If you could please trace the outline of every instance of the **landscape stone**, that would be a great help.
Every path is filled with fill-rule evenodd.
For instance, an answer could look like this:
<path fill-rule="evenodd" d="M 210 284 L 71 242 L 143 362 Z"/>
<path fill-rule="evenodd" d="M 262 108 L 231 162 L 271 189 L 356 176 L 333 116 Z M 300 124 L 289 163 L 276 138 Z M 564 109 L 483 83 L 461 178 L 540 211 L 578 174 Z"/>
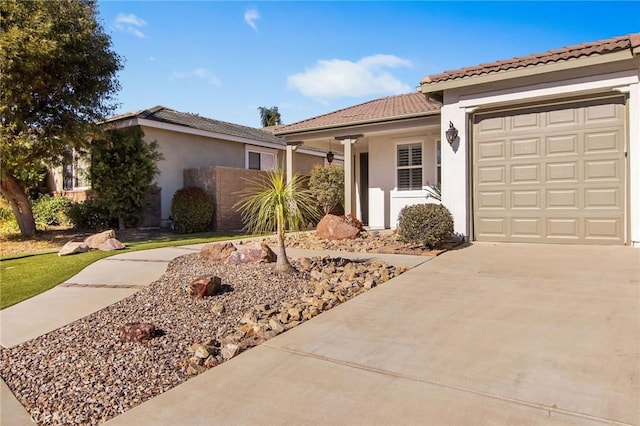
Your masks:
<path fill-rule="evenodd" d="M 223 314 L 225 312 L 225 308 L 224 304 L 220 303 L 217 303 L 213 305 L 212 304 L 211 311 L 215 316 Z"/>
<path fill-rule="evenodd" d="M 75 254 L 87 252 L 90 248 L 83 242 L 75 242 L 71 240 L 64 245 L 58 252 L 58 256 L 62 256 Z"/>
<path fill-rule="evenodd" d="M 360 234 L 360 229 L 346 222 L 342 217 L 329 214 L 323 217 L 316 227 L 316 237 L 323 239 L 335 240 L 354 239 Z"/>
<path fill-rule="evenodd" d="M 100 233 L 94 234 L 88 237 L 84 241 L 85 245 L 86 245 L 91 249 L 99 249 L 100 245 L 106 241 L 111 238 L 116 238 L 115 230 L 108 230 Z"/>
<path fill-rule="evenodd" d="M 123 342 L 139 342 L 152 339 L 156 334 L 156 329 L 154 325 L 150 323 L 135 322 L 133 323 L 128 323 L 121 327 L 121 331 L 120 335 Z"/>
<path fill-rule="evenodd" d="M 118 240 L 114 238 L 109 238 L 99 245 L 98 249 L 101 251 L 109 251 L 120 250 L 125 248 L 124 244 Z"/>
<path fill-rule="evenodd" d="M 206 297 L 211 296 L 220 291 L 222 287 L 221 278 L 213 275 L 205 275 L 197 278 L 187 285 L 186 290 L 187 294 L 198 298 L 202 298 Z"/>
<path fill-rule="evenodd" d="M 213 243 L 207 244 L 203 246 L 200 252 L 200 257 L 210 260 L 217 261 L 225 261 L 229 256 L 231 254 L 237 250 L 233 243 L 229 242 L 222 243 Z"/>

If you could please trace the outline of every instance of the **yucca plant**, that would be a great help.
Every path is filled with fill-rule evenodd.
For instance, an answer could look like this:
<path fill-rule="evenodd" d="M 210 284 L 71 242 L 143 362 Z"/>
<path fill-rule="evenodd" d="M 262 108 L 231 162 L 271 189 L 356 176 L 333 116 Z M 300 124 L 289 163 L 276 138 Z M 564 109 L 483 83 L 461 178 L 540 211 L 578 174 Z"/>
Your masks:
<path fill-rule="evenodd" d="M 296 175 L 287 183 L 284 173 L 277 169 L 255 179 L 247 179 L 249 185 L 245 190 L 238 192 L 242 199 L 233 206 L 240 212 L 247 231 L 252 233 L 261 234 L 276 231 L 277 241 L 277 260 L 274 268 L 275 272 L 291 272 L 295 270 L 291 265 L 286 254 L 285 235 L 287 229 L 295 231 L 303 227 L 310 221 L 318 218 L 315 202 L 310 191 L 302 186 L 301 176 Z"/>

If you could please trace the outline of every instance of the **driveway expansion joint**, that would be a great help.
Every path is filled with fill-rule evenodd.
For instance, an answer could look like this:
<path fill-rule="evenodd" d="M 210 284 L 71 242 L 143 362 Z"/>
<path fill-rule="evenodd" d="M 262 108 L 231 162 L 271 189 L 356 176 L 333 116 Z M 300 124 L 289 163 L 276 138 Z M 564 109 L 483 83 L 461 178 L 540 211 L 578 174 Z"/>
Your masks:
<path fill-rule="evenodd" d="M 102 260 L 106 260 L 110 261 L 131 262 L 147 262 L 162 263 L 166 263 L 170 262 L 168 260 L 150 259 L 131 259 L 106 258 Z"/>
<path fill-rule="evenodd" d="M 63 283 L 58 286 L 60 287 L 64 287 L 87 288 L 104 288 L 119 289 L 136 288 L 140 289 L 148 287 L 144 285 L 124 284 L 120 285 L 114 284 L 93 284 L 71 283 Z"/>
<path fill-rule="evenodd" d="M 543 404 L 511 398 L 460 386 L 433 381 L 414 376 L 406 375 L 363 365 L 319 355 L 300 351 L 284 347 L 272 345 L 266 342 L 263 345 L 273 349 L 304 357 L 312 358 L 318 360 L 383 375 L 449 389 L 472 394 L 483 397 L 524 406 L 549 412 L 549 417 L 552 412 L 609 424 L 623 426 L 635 426 L 631 423 L 627 423 L 563 409 L 553 406 L 548 406 Z"/>

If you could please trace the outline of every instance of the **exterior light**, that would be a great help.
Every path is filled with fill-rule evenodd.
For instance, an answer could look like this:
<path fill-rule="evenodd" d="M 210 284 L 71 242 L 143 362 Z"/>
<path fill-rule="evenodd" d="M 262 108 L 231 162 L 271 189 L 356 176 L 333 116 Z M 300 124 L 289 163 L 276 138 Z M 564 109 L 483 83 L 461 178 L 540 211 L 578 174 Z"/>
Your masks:
<path fill-rule="evenodd" d="M 327 161 L 330 165 L 334 159 L 334 154 L 331 150 L 331 140 L 330 142 L 330 148 L 326 155 L 326 156 Z"/>
<path fill-rule="evenodd" d="M 450 120 L 449 127 L 449 128 L 445 133 L 447 141 L 451 144 L 455 141 L 458 135 L 458 131 L 454 126 Z"/>

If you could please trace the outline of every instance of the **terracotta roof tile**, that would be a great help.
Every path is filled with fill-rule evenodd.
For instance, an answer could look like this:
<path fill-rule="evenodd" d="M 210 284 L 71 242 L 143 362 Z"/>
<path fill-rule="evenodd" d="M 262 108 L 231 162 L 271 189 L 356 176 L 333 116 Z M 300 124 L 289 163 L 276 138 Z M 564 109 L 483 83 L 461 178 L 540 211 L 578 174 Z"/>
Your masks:
<path fill-rule="evenodd" d="M 538 65 L 562 61 L 595 55 L 610 53 L 630 48 L 636 56 L 640 47 L 640 32 L 619 37 L 576 45 L 509 59 L 448 71 L 427 76 L 420 82 L 422 86 L 439 82 L 464 78 Z"/>
<path fill-rule="evenodd" d="M 195 114 L 182 112 L 161 106 L 157 106 L 143 111 L 137 111 L 112 117 L 106 122 L 113 122 L 133 118 L 138 118 L 173 124 L 230 136 L 283 145 L 286 143 L 283 140 L 273 135 L 271 132 L 260 129 L 212 119 L 200 116 Z"/>
<path fill-rule="evenodd" d="M 285 134 L 303 130 L 331 127 L 338 127 L 346 125 L 390 119 L 399 119 L 439 110 L 442 104 L 429 100 L 426 95 L 419 93 L 406 94 L 386 97 L 374 100 L 295 123 L 277 128 L 275 134 Z"/>

